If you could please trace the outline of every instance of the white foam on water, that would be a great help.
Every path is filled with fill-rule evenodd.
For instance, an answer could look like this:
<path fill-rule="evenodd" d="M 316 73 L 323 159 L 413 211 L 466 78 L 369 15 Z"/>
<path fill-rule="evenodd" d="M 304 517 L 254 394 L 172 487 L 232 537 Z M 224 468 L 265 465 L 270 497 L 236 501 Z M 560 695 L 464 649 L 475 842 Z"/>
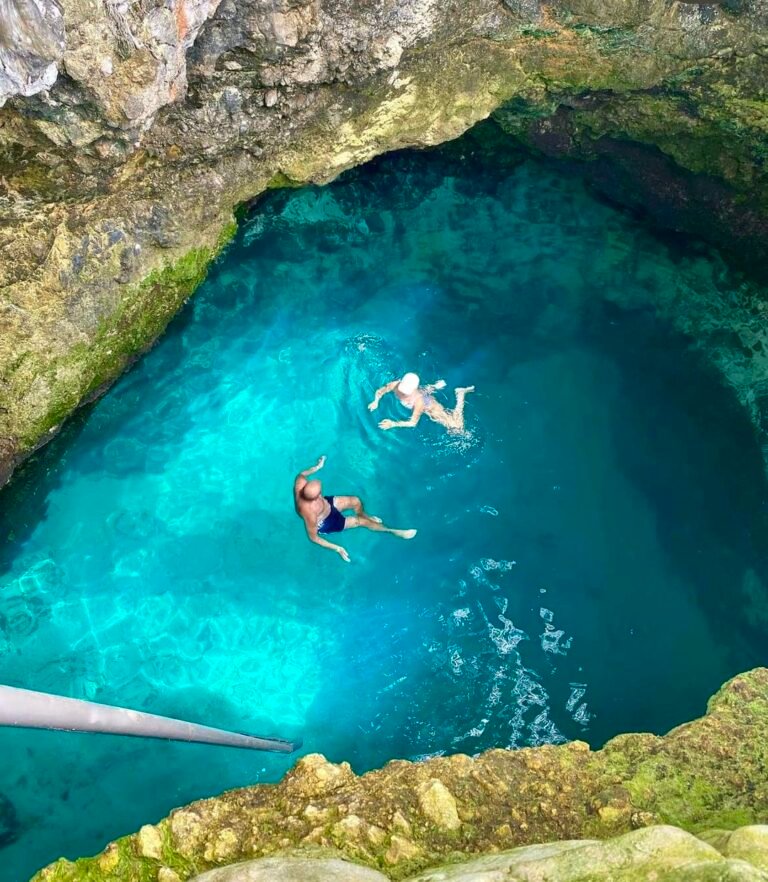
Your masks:
<path fill-rule="evenodd" d="M 450 663 L 452 671 L 456 675 L 460 674 L 465 663 L 464 659 L 462 657 L 458 647 L 454 646 L 450 646 L 448 649 L 450 653 Z"/>
<path fill-rule="evenodd" d="M 545 630 L 540 636 L 542 650 L 551 654 L 565 656 L 571 647 L 572 641 L 572 637 L 566 637 L 565 632 L 561 629 L 556 629 L 552 623 L 554 618 L 554 612 L 546 608 L 542 607 L 539 614 L 545 625 Z"/>
<path fill-rule="evenodd" d="M 486 572 L 493 571 L 507 572 L 517 565 L 516 561 L 501 560 L 497 561 L 491 558 L 483 558 L 480 563 L 482 567 Z"/>
<path fill-rule="evenodd" d="M 573 720 L 586 727 L 592 718 L 592 716 L 587 709 L 587 702 L 581 704 L 573 715 Z"/>
<path fill-rule="evenodd" d="M 407 675 L 404 675 L 384 687 L 378 691 L 378 694 L 381 694 L 389 692 L 396 688 L 400 684 L 408 679 Z"/>
<path fill-rule="evenodd" d="M 565 705 L 566 709 L 569 713 L 573 712 L 579 702 L 586 692 L 586 684 L 581 684 L 571 683 L 570 685 L 571 691 Z"/>
<path fill-rule="evenodd" d="M 547 630 L 541 635 L 541 646 L 544 651 L 552 654 L 565 656 L 571 647 L 572 639 L 571 637 L 564 639 L 566 633 L 562 630 L 555 629 L 551 626 L 547 626 Z"/>
<path fill-rule="evenodd" d="M 489 635 L 497 650 L 500 655 L 507 655 L 515 651 L 520 642 L 528 639 L 528 635 L 523 631 L 515 627 L 511 620 L 501 614 L 497 617 L 502 623 L 503 627 L 499 628 L 489 625 Z"/>
<path fill-rule="evenodd" d="M 530 742 L 532 746 L 537 746 L 545 744 L 557 744 L 566 743 L 567 739 L 563 736 L 554 722 L 550 719 L 548 710 L 544 710 L 539 714 L 529 726 L 529 732 Z"/>
<path fill-rule="evenodd" d="M 445 749 L 442 749 L 431 752 L 418 754 L 411 757 L 411 762 L 418 763 L 423 763 L 431 759 L 443 756 L 447 753 Z"/>

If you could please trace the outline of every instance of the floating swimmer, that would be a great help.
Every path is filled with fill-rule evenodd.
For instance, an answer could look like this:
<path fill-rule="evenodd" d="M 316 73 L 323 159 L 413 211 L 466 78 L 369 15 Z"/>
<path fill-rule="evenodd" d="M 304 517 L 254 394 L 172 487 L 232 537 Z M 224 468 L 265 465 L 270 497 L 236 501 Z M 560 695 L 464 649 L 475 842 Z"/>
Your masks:
<path fill-rule="evenodd" d="M 346 549 L 323 538 L 322 534 L 331 534 L 358 527 L 363 527 L 372 531 L 387 532 L 404 539 L 412 539 L 417 533 L 416 529 L 400 530 L 385 526 L 379 518 L 367 514 L 359 497 L 355 496 L 322 496 L 322 484 L 318 479 L 308 480 L 309 476 L 320 470 L 325 465 L 326 457 L 321 455 L 316 465 L 301 472 L 294 480 L 294 497 L 296 513 L 303 519 L 308 537 L 313 542 L 339 554 L 347 563 L 351 560 Z M 355 513 L 347 517 L 342 513 L 347 509 Z"/>
<path fill-rule="evenodd" d="M 377 410 L 381 397 L 393 391 L 401 405 L 412 411 L 410 420 L 396 421 L 384 418 L 379 424 L 380 428 L 386 430 L 394 428 L 411 428 L 417 425 L 422 415 L 426 413 L 432 420 L 446 427 L 451 433 L 461 433 L 465 431 L 464 416 L 465 396 L 475 390 L 475 386 L 459 387 L 455 389 L 456 403 L 454 410 L 448 410 L 435 400 L 431 393 L 446 387 L 445 380 L 439 380 L 432 385 L 420 386 L 420 379 L 417 374 L 408 372 L 400 379 L 396 379 L 376 390 L 373 401 L 368 404 L 369 411 Z"/>

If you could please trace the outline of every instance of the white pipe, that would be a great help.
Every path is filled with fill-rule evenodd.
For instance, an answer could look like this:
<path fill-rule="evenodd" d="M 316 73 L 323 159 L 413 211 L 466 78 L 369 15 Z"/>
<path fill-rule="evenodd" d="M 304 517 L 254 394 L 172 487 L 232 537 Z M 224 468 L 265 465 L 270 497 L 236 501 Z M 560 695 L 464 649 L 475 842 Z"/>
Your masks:
<path fill-rule="evenodd" d="M 293 742 L 281 739 L 269 739 L 210 727 L 162 716 L 66 697 L 0 685 L 0 726 L 61 730 L 165 739 L 288 753 L 295 751 L 301 746 L 301 741 Z"/>

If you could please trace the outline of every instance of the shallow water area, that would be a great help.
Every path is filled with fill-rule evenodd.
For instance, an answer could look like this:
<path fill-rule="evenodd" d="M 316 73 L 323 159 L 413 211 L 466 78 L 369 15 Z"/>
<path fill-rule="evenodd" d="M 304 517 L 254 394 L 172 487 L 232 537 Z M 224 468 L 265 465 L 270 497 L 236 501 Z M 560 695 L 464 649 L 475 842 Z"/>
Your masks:
<path fill-rule="evenodd" d="M 33 461 L 2 496 L 0 602 L 0 681 L 268 735 L 303 736 L 305 752 L 319 751 L 362 772 L 391 759 L 585 739 L 596 746 L 622 730 L 664 731 L 703 712 L 706 700 L 728 676 L 766 662 L 766 478 L 760 448 L 746 413 L 703 354 L 656 316 L 652 304 L 707 285 L 727 295 L 736 284 L 716 257 L 654 237 L 629 216 L 591 198 L 578 180 L 531 162 L 505 169 L 452 151 L 386 157 L 327 186 L 264 196 L 208 279 L 156 348 L 83 418 Z M 0 832 L 5 879 L 22 879 L 58 855 L 80 856 L 192 799 L 282 775 L 292 759 L 230 750 L 64 734 L 0 731 L 2 757 Z M 356 530 L 341 536 L 352 563 L 307 542 L 290 500 L 293 476 L 325 453 L 324 492 L 361 494 L 369 511 L 394 526 L 419 528 L 412 542 Z M 374 415 L 365 408 L 376 387 L 408 370 L 449 385 L 437 397 L 451 408 L 456 386 L 477 385 L 466 401 L 467 434 L 453 436 L 425 418 L 415 430 L 380 431 L 378 419 L 407 416 L 389 396 Z"/>

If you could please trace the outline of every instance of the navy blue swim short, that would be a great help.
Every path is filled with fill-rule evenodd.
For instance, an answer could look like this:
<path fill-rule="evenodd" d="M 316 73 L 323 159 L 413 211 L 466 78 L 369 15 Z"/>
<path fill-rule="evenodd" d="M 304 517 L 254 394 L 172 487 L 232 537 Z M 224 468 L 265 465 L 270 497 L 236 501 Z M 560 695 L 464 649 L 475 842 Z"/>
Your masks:
<path fill-rule="evenodd" d="M 343 531 L 345 527 L 346 517 L 334 506 L 334 496 L 326 496 L 325 498 L 330 505 L 330 511 L 323 521 L 318 525 L 318 533 L 323 534 L 329 534 Z"/>

